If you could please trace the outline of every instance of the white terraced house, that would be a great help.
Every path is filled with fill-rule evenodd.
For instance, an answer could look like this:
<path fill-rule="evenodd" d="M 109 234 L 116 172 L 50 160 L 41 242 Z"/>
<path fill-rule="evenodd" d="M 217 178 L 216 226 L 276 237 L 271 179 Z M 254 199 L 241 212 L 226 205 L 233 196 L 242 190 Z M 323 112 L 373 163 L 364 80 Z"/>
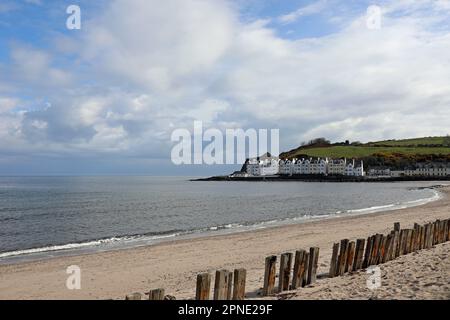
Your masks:
<path fill-rule="evenodd" d="M 312 158 L 308 159 L 304 159 L 280 160 L 277 158 L 266 156 L 250 159 L 247 163 L 247 174 L 251 176 L 287 175 L 335 175 L 358 176 L 365 176 L 362 160 L 358 166 L 354 160 L 351 162 L 347 163 L 346 159 L 329 160 L 328 158 L 323 159 L 319 158 L 314 160 Z"/>
<path fill-rule="evenodd" d="M 421 164 L 418 164 L 416 169 L 408 169 L 404 170 L 404 176 L 417 176 L 432 177 L 436 177 L 449 176 L 450 174 L 450 168 L 448 165 L 438 164 L 429 164 L 425 165 Z"/>
<path fill-rule="evenodd" d="M 328 162 L 328 174 L 331 175 L 345 175 L 346 171 L 346 159 L 333 159 Z"/>
<path fill-rule="evenodd" d="M 292 175 L 293 173 L 293 164 L 291 160 L 280 160 L 279 165 L 279 174 L 282 175 Z"/>
<path fill-rule="evenodd" d="M 365 174 L 365 173 L 363 169 L 363 164 L 362 160 L 360 166 L 357 166 L 354 159 L 351 163 L 348 163 L 345 169 L 345 175 L 348 176 L 364 176 Z"/>
<path fill-rule="evenodd" d="M 275 175 L 279 174 L 279 160 L 275 158 L 266 158 L 262 159 L 250 159 L 247 164 L 247 173 L 252 176 L 264 176 Z"/>

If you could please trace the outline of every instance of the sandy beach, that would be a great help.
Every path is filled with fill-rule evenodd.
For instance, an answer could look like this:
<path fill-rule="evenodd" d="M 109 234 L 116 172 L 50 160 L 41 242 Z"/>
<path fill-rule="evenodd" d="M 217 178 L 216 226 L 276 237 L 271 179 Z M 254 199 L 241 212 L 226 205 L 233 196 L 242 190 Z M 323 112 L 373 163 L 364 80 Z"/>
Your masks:
<path fill-rule="evenodd" d="M 319 274 L 327 271 L 333 243 L 345 238 L 351 239 L 364 238 L 375 233 L 387 233 L 392 229 L 394 222 L 400 222 L 403 229 L 412 227 L 415 222 L 421 224 L 440 219 L 450 218 L 450 187 L 438 189 L 442 196 L 440 200 L 416 207 L 356 216 L 342 217 L 240 233 L 166 242 L 159 245 L 70 257 L 61 257 L 42 261 L 0 266 L 0 299 L 123 299 L 125 295 L 134 292 L 147 292 L 153 288 L 165 288 L 167 294 L 173 295 L 178 299 L 193 298 L 195 294 L 196 274 L 221 269 L 247 268 L 247 298 L 255 298 L 263 283 L 264 261 L 266 256 L 316 246 L 320 248 L 319 265 Z M 410 298 L 448 299 L 450 272 L 448 258 L 450 245 L 444 244 L 432 249 L 401 257 L 382 266 L 386 288 L 375 293 L 367 291 L 364 286 L 366 275 L 362 272 L 334 279 L 321 279 L 311 288 L 303 289 L 289 298 L 307 299 L 366 299 L 375 297 L 381 299 Z M 77 264 L 81 269 L 81 290 L 67 290 L 66 285 L 66 267 Z"/>

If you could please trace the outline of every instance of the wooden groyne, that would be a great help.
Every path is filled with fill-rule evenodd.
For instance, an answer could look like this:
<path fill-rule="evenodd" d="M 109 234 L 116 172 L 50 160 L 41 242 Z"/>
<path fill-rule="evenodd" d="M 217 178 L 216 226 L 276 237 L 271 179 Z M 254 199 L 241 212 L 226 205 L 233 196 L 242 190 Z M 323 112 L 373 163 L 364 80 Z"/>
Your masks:
<path fill-rule="evenodd" d="M 400 223 L 396 222 L 391 232 L 387 234 L 375 234 L 363 239 L 344 239 L 333 244 L 328 275 L 331 278 L 386 263 L 399 257 L 405 255 L 425 249 L 430 249 L 435 245 L 450 241 L 450 219 L 436 221 L 422 225 L 415 223 L 412 229 L 401 229 Z M 277 272 L 278 256 L 274 255 L 265 258 L 265 265 L 261 296 L 269 296 L 286 291 L 305 287 L 316 282 L 319 256 L 319 247 L 312 247 L 308 250 L 299 249 L 295 253 L 285 252 L 280 255 L 280 264 Z M 227 300 L 245 300 L 247 271 L 243 268 L 232 271 L 222 269 L 216 271 L 214 279 L 214 288 L 211 288 L 213 276 L 209 273 L 200 273 L 196 279 L 196 300 Z M 172 300 L 176 298 L 165 294 L 165 289 L 159 288 L 145 293 L 149 300 Z M 145 297 L 140 293 L 133 293 L 126 296 L 125 300 L 141 300 Z M 278 273 L 278 286 L 275 285 Z"/>

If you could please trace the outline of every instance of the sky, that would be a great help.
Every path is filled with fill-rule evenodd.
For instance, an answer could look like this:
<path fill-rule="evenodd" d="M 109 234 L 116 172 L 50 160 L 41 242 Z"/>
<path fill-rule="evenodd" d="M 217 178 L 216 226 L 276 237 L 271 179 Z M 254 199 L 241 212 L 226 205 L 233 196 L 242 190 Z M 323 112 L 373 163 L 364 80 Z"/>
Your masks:
<path fill-rule="evenodd" d="M 226 173 L 240 166 L 174 165 L 171 160 L 171 133 L 178 128 L 193 129 L 193 121 L 202 121 L 205 128 L 215 128 L 224 132 L 228 128 L 280 129 L 280 151 L 296 148 L 303 141 L 323 136 L 333 141 L 369 141 L 450 134 L 450 0 L 401 0 L 389 1 L 337 0 L 109 0 L 92 1 L 0 0 L 0 175 L 205 175 Z M 81 8 L 81 30 L 71 30 L 66 27 L 67 9 L 72 4 Z M 381 10 L 379 25 L 370 24 L 368 9 L 372 5 Z"/>

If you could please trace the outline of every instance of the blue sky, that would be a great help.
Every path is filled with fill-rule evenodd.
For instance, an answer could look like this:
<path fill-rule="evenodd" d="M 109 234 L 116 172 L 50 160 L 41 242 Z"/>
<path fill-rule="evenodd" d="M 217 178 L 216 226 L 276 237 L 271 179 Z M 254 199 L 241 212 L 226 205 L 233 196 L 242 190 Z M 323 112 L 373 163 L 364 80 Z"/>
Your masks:
<path fill-rule="evenodd" d="M 137 0 L 83 1 L 3 0 L 0 4 L 0 175 L 56 174 L 111 174 L 202 175 L 225 173 L 237 167 L 217 166 L 175 166 L 170 162 L 171 134 L 175 128 L 192 129 L 193 121 L 202 120 L 207 127 L 223 130 L 230 128 L 280 129 L 281 150 L 292 148 L 309 139 L 324 136 L 335 141 L 350 139 L 363 141 L 448 134 L 450 123 L 450 57 L 450 0 L 355 1 L 319 0 L 310 1 L 300 0 L 281 1 L 269 0 L 170 0 L 166 2 Z M 73 3 L 81 7 L 82 30 L 68 30 L 66 8 Z M 367 28 L 367 8 L 372 5 L 378 6 L 382 12 L 380 29 Z"/>

